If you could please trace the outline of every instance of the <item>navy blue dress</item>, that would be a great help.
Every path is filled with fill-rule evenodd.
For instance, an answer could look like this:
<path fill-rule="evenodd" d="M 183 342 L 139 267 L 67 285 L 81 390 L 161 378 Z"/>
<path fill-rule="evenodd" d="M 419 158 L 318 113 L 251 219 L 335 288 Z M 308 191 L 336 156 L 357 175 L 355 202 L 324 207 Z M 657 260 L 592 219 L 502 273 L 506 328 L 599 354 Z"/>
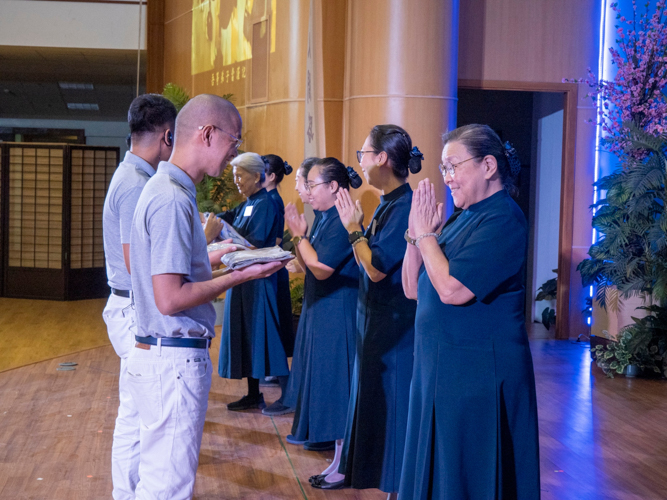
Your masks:
<path fill-rule="evenodd" d="M 289 272 L 284 267 L 277 272 L 277 292 L 278 310 L 282 343 L 286 353 L 287 357 L 292 357 L 294 346 L 294 338 L 291 297 L 290 295 Z M 285 224 L 284 217 L 284 203 L 276 188 L 268 192 L 278 208 L 278 219 L 277 224 L 279 232 L 278 238 L 282 240 L 284 233 L 284 228 Z"/>
<path fill-rule="evenodd" d="M 416 302 L 406 298 L 402 288 L 402 264 L 407 242 L 404 238 L 412 200 L 412 190 L 407 183 L 382 197 L 366 233 L 372 253 L 372 266 L 388 276 L 376 283 L 372 282 L 362 266 L 357 306 L 357 354 L 345 439 L 339 472 L 346 475 L 346 484 L 355 488 L 378 488 L 386 492 L 398 492 L 404 448 L 413 360 Z"/>
<path fill-rule="evenodd" d="M 355 355 L 355 310 L 359 281 L 359 269 L 356 263 L 346 230 L 341 222 L 336 207 L 324 211 L 311 233 L 310 241 L 317 253 L 319 262 L 334 269 L 333 275 L 324 280 L 317 280 L 310 270 L 306 270 L 304 302 L 299 327 L 299 347 L 293 359 L 288 395 L 285 404 L 296 408 L 291 434 L 298 440 L 317 442 L 331 441 L 343 438 Z"/>
<path fill-rule="evenodd" d="M 419 278 L 414 363 L 405 456 L 399 495 L 402 500 L 455 498 L 478 499 L 515 499 L 528 500 L 540 498 L 538 431 L 534 373 L 525 324 L 524 310 L 525 292 L 523 281 L 527 243 L 527 223 L 518 205 L 503 190 L 450 217 L 438 241 L 449 262 L 450 274 L 475 294 L 475 299 L 461 306 L 443 304 L 423 267 Z"/>
<path fill-rule="evenodd" d="M 295 339 L 295 343 L 291 368 L 286 394 L 284 396 L 283 402 L 287 407 L 295 408 L 303 377 L 303 361 L 305 358 L 305 350 L 307 345 L 304 341 L 304 327 L 303 312 L 308 309 L 307 302 L 307 294 L 305 291 L 308 283 L 304 282 L 304 294 L 302 302 L 302 314 L 299 318 Z M 310 236 L 314 236 L 322 216 L 322 212 L 315 210 L 315 215 L 313 223 L 310 229 Z"/>
<path fill-rule="evenodd" d="M 286 353 L 281 340 L 277 300 L 277 276 L 274 274 L 266 278 L 249 281 L 228 290 L 226 294 L 218 370 L 220 376 L 224 378 L 238 379 L 247 377 L 260 378 L 267 376 L 280 376 L 289 374 Z M 276 205 L 265 189 L 261 189 L 232 211 L 218 215 L 233 225 L 235 229 L 255 247 L 262 248 L 275 246 L 279 230 L 278 225 L 278 211 Z"/>

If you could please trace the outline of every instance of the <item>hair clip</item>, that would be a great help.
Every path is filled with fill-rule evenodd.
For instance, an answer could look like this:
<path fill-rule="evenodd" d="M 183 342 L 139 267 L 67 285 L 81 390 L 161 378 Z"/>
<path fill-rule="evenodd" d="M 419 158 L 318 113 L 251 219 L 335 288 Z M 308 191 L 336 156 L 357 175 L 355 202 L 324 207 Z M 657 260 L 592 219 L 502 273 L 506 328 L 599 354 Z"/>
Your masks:
<path fill-rule="evenodd" d="M 417 158 L 421 161 L 425 160 L 423 155 L 418 148 L 419 147 L 414 146 L 410 152 L 410 157 L 413 158 Z"/>
<path fill-rule="evenodd" d="M 352 180 L 359 177 L 359 175 L 351 166 L 347 166 L 347 174 L 349 179 Z"/>
<path fill-rule="evenodd" d="M 262 154 L 261 158 L 265 166 L 265 170 L 269 170 L 270 169 L 270 165 L 268 159 L 263 155 Z"/>
<path fill-rule="evenodd" d="M 284 166 L 285 174 L 287 175 L 291 174 L 291 173 L 293 170 L 292 166 L 286 161 L 284 161 Z"/>
<path fill-rule="evenodd" d="M 518 155 L 514 147 L 507 140 L 503 145 L 505 155 L 508 161 L 512 175 L 516 176 L 520 173 L 521 169 L 520 159 L 519 161 Z"/>

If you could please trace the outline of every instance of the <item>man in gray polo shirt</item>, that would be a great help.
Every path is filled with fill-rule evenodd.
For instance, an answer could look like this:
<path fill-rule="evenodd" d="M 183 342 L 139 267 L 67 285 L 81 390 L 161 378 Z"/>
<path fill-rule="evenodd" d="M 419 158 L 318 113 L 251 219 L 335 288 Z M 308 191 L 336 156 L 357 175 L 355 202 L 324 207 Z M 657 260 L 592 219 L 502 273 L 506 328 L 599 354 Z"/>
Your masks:
<path fill-rule="evenodd" d="M 212 265 L 219 264 L 223 251 L 207 253 L 206 240 L 197 209 L 195 184 L 200 182 L 205 174 L 217 177 L 236 154 L 241 141 L 241 118 L 233 104 L 217 96 L 199 95 L 189 101 L 179 114 L 176 123 L 175 145 L 170 160 L 159 164 L 157 172 L 146 185 L 138 201 L 131 232 L 130 264 L 137 319 L 137 341 L 129 356 L 125 381 L 139 415 L 140 443 L 139 482 L 135 491 L 137 500 L 162 498 L 173 500 L 192 498 L 212 373 L 208 350 L 214 331 L 215 312 L 210 302 L 228 288 L 249 280 L 268 276 L 282 267 L 283 263 L 256 265 L 212 279 Z"/>
<path fill-rule="evenodd" d="M 149 178 L 154 174 L 159 162 L 169 158 L 172 150 L 173 133 L 177 111 L 172 103 L 162 96 L 153 94 L 138 96 L 131 104 L 128 113 L 131 141 L 130 150 L 115 172 L 110 184 L 103 211 L 103 235 L 108 283 L 112 292 L 103 313 L 111 342 L 121 361 L 119 385 L 119 405 L 112 445 L 112 466 L 113 496 L 116 500 L 133 499 L 138 477 L 139 455 L 139 432 L 134 423 L 138 417 L 136 411 L 129 406 L 130 396 L 123 384 L 122 374 L 126 369 L 126 360 L 134 343 L 134 329 L 135 315 L 131 305 L 131 278 L 129 272 L 129 251 L 131 223 L 139 196 Z"/>

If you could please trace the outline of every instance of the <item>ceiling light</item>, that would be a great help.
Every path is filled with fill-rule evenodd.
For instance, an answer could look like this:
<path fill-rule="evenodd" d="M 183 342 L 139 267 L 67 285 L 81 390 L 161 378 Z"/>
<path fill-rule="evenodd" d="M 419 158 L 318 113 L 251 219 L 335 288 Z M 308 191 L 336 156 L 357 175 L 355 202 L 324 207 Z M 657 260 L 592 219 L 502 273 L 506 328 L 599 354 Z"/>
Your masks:
<path fill-rule="evenodd" d="M 81 83 L 63 82 L 59 82 L 60 89 L 77 90 L 93 90 L 94 88 L 93 83 Z"/>
<path fill-rule="evenodd" d="M 67 103 L 67 108 L 71 110 L 80 110 L 95 111 L 99 111 L 99 105 L 95 103 Z"/>

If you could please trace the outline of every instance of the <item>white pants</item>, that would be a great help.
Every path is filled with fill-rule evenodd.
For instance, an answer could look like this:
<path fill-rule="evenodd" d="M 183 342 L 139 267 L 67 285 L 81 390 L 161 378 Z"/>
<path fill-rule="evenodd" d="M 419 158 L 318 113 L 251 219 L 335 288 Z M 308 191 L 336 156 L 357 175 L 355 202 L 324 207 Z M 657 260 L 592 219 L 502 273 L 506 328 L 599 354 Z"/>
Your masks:
<path fill-rule="evenodd" d="M 207 349 L 150 346 L 150 350 L 134 347 L 127 361 L 127 369 L 125 375 L 125 385 L 131 395 L 131 403 L 138 413 L 140 421 L 140 449 L 139 482 L 135 491 L 137 500 L 183 500 L 192 499 L 211 381 L 212 368 Z"/>
<path fill-rule="evenodd" d="M 125 377 L 123 376 L 127 369 L 127 359 L 134 344 L 135 324 L 135 312 L 131 304 L 131 299 L 111 294 L 103 313 L 103 317 L 107 326 L 109 338 L 115 351 L 121 359 L 119 382 L 119 398 L 120 402 L 113 436 L 112 453 L 112 471 L 113 491 L 112 495 L 115 500 L 133 500 L 135 496 L 135 491 L 139 478 L 139 415 L 131 403 L 131 397 L 124 383 Z"/>

